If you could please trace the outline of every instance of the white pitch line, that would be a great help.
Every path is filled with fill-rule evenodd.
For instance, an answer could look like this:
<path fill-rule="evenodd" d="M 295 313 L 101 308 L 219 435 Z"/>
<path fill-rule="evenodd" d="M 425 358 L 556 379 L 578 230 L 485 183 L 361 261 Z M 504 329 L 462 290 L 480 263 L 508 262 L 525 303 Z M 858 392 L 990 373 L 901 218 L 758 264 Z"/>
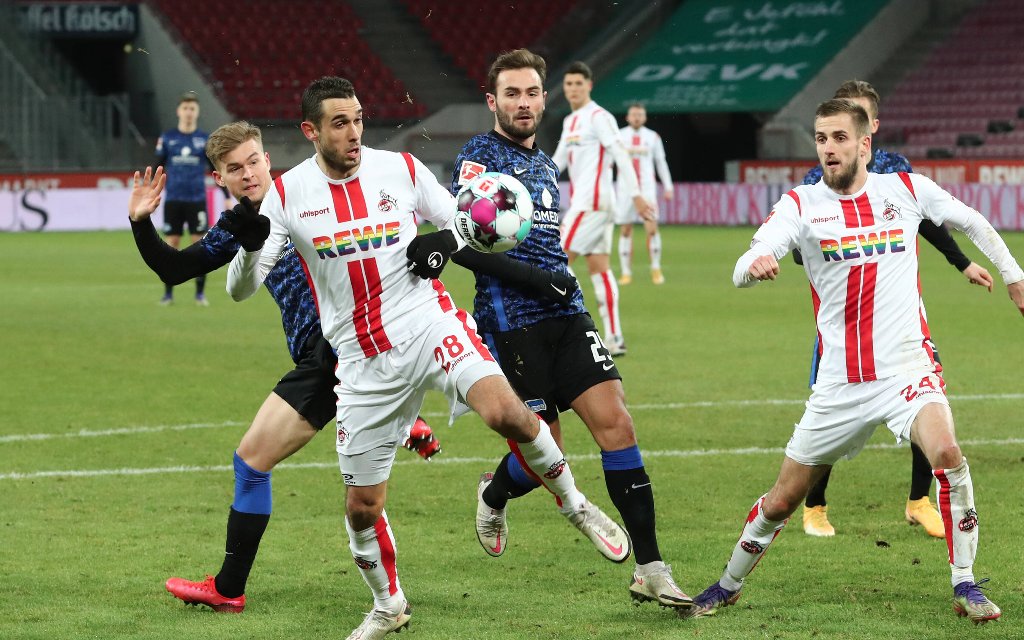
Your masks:
<path fill-rule="evenodd" d="M 0 436 L 0 444 L 25 441 L 41 441 L 54 439 L 154 433 L 165 431 L 174 431 L 244 426 L 249 422 L 227 421 L 218 423 L 202 423 L 179 425 L 139 426 L 98 430 L 83 430 L 67 433 L 41 433 Z M 702 401 L 667 403 L 628 404 L 628 409 L 636 411 L 643 410 L 670 410 L 690 408 L 707 408 L 753 406 L 776 406 L 801 405 L 806 402 L 806 398 L 800 399 L 769 399 Z M 948 399 L 952 402 L 1007 400 L 1024 400 L 1024 394 L 1018 393 L 1001 394 L 950 395 Z M 448 412 L 424 412 L 422 416 L 434 418 L 448 418 Z"/>
<path fill-rule="evenodd" d="M 133 476 L 178 473 L 229 472 L 234 468 L 228 465 L 196 466 L 183 465 L 167 467 L 78 470 L 58 470 L 27 472 L 13 472 L 0 474 L 0 480 L 20 480 L 59 477 Z M 784 447 L 747 447 L 682 450 L 644 450 L 643 456 L 649 458 L 683 458 L 717 456 L 740 456 L 784 453 Z M 448 465 L 471 464 L 495 464 L 500 458 L 499 454 L 492 457 L 446 457 L 442 456 L 426 463 L 417 459 L 396 460 L 394 464 L 400 466 L 415 464 Z M 1000 446 L 1024 444 L 1024 437 L 1003 439 L 973 439 L 961 441 L 961 446 Z M 285 463 L 278 464 L 277 470 L 337 468 L 337 462 Z M 571 462 L 600 460 L 600 454 L 567 455 Z M 889 443 L 867 445 L 866 449 L 887 450 L 902 448 L 907 446 Z"/>
<path fill-rule="evenodd" d="M 71 438 L 98 437 L 117 435 L 129 435 L 167 431 L 180 431 L 194 429 L 204 429 L 243 426 L 249 423 L 236 421 L 226 421 L 218 423 L 201 423 L 178 425 L 141 426 L 95 430 L 82 429 L 74 432 L 64 433 L 43 433 L 0 436 L 0 443 L 27 441 L 38 441 L 54 439 Z"/>

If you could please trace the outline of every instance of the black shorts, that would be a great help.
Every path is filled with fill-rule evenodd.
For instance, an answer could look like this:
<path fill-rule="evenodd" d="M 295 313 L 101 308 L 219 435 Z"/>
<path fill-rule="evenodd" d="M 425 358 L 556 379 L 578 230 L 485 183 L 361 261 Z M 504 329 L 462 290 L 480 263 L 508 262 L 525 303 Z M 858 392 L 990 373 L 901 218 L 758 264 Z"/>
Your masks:
<path fill-rule="evenodd" d="M 571 402 L 588 389 L 602 382 L 622 379 L 589 314 L 584 313 L 571 316 L 547 319 L 524 328 L 503 332 L 485 334 L 487 343 L 492 349 L 511 385 L 532 410 L 549 422 L 557 419 L 559 412 L 569 410 Z"/>
<path fill-rule="evenodd" d="M 208 229 L 208 224 L 205 202 L 167 201 L 164 208 L 164 221 L 163 231 L 165 235 L 179 236 L 183 235 L 184 227 L 187 226 L 190 234 L 197 235 L 205 233 Z"/>
<path fill-rule="evenodd" d="M 337 382 L 335 375 L 337 358 L 328 341 L 319 334 L 308 340 L 302 356 L 295 368 L 284 376 L 275 387 L 273 391 L 291 406 L 316 429 L 320 430 L 337 417 L 337 400 L 335 389 Z"/>

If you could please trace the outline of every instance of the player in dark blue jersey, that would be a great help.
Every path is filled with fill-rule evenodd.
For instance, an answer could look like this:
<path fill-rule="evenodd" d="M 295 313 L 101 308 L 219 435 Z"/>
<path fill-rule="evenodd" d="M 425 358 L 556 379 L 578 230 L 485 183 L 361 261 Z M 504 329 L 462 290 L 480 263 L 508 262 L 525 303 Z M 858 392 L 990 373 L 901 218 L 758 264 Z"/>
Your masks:
<path fill-rule="evenodd" d="M 933 475 L 930 463 L 917 444 L 911 443 L 912 457 L 912 472 L 910 493 L 905 508 L 905 518 L 912 525 L 920 524 L 929 535 L 942 538 L 945 534 L 941 517 L 929 498 Z M 988 287 L 991 292 L 993 282 L 990 274 L 983 268 L 970 260 L 962 251 L 947 229 L 926 219 L 920 223 L 919 234 L 946 256 L 947 261 L 963 273 L 970 283 Z M 804 532 L 810 535 L 825 537 L 833 536 L 836 532 L 828 519 L 825 494 L 831 472 L 830 468 L 811 490 L 805 501 L 803 517 Z M 872 136 L 879 129 L 878 110 L 880 98 L 876 90 L 866 81 L 853 80 L 843 83 L 832 98 L 844 98 L 860 104 L 870 116 Z M 912 171 L 910 162 L 899 153 L 876 149 L 867 168 L 869 172 L 882 174 Z M 806 185 L 815 184 L 823 177 L 822 165 L 817 165 L 808 172 L 802 181 Z M 813 351 L 809 383 L 812 387 L 817 378 L 819 350 L 816 337 Z M 799 264 L 803 264 L 799 252 L 794 250 L 794 260 Z M 938 349 L 932 344 L 936 362 L 939 363 Z"/>
<path fill-rule="evenodd" d="M 660 554 L 655 529 L 655 509 L 652 488 L 637 443 L 633 422 L 626 408 L 620 374 L 585 308 L 575 280 L 568 272 L 568 259 L 561 247 L 558 218 L 559 200 L 557 165 L 535 145 L 535 134 L 544 110 L 546 65 L 544 59 L 524 49 L 501 54 L 489 69 L 487 103 L 495 118 L 494 130 L 471 138 L 457 158 L 452 191 L 483 171 L 496 171 L 518 178 L 531 193 L 534 206 L 533 228 L 524 241 L 505 255 L 483 254 L 464 248 L 451 259 L 476 273 L 475 317 L 481 332 L 519 396 L 548 422 L 560 445 L 562 441 L 558 413 L 572 408 L 586 424 L 600 448 L 607 489 L 631 537 L 637 565 L 630 588 L 631 597 L 675 608 L 688 608 L 693 601 L 677 587 Z M 506 505 L 509 499 L 524 495 L 539 485 L 516 456 L 507 454 L 494 473 L 484 473 L 478 486 L 477 534 L 481 544 L 490 556 L 502 555 L 507 543 Z M 603 555 L 616 562 L 625 561 L 629 550 L 613 549 L 599 536 L 591 539 Z"/>
<path fill-rule="evenodd" d="M 235 497 L 228 516 L 226 550 L 223 566 L 218 574 L 198 583 L 174 577 L 167 581 L 167 590 L 185 602 L 205 604 L 218 611 L 241 612 L 245 605 L 245 585 L 271 512 L 271 471 L 275 465 L 303 447 L 314 435 L 336 417 L 335 354 L 323 336 L 315 303 L 299 259 L 293 249 L 280 260 L 265 280 L 266 288 L 280 308 L 289 352 L 297 367 L 283 377 L 265 401 L 234 453 Z M 162 241 L 149 218 L 160 202 L 165 180 L 161 168 L 154 175 L 148 167 L 141 181 L 137 172 L 128 208 L 135 242 L 147 265 L 165 281 L 174 284 L 213 271 L 230 262 L 241 247 L 233 235 L 218 225 L 198 242 L 179 252 Z M 248 197 L 257 208 L 272 184 L 268 154 L 263 150 L 259 128 L 242 121 L 222 126 L 211 135 L 206 150 L 215 169 L 214 179 L 237 199 Z M 406 445 L 427 459 L 441 449 L 426 423 L 419 418 Z"/>
<path fill-rule="evenodd" d="M 169 245 L 174 248 L 178 248 L 185 227 L 188 227 L 193 244 L 197 242 L 207 230 L 205 174 L 210 165 L 205 154 L 205 148 L 209 134 L 199 129 L 197 123 L 200 109 L 197 95 L 193 92 L 187 92 L 180 97 L 176 111 L 178 126 L 162 133 L 156 144 L 156 163 L 158 167 L 163 167 L 166 175 L 166 191 L 163 232 Z M 195 302 L 201 306 L 207 306 L 208 302 L 204 294 L 205 274 L 196 278 Z M 164 305 L 173 304 L 173 286 L 165 281 L 165 292 L 160 302 Z"/>

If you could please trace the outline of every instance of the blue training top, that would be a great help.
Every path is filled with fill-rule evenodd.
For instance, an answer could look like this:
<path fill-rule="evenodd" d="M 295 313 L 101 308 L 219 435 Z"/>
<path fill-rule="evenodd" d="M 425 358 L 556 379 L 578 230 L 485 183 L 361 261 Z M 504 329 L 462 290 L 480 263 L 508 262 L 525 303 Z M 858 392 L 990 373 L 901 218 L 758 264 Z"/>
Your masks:
<path fill-rule="evenodd" d="M 293 245 L 289 245 L 278 262 L 266 277 L 264 284 L 280 309 L 289 352 L 294 362 L 298 362 L 304 347 L 311 336 L 322 334 L 319 315 L 301 263 Z M 219 227 L 213 226 L 200 242 L 210 261 L 211 271 L 230 262 L 241 247 L 233 236 Z"/>
<path fill-rule="evenodd" d="M 187 135 L 176 128 L 164 132 L 157 141 L 156 154 L 160 163 L 164 165 L 167 178 L 165 197 L 167 201 L 206 202 L 205 174 L 208 162 L 205 153 L 205 147 L 209 134 L 198 129 Z"/>
<path fill-rule="evenodd" d="M 568 259 L 560 244 L 558 170 L 553 160 L 537 147 L 528 149 L 509 140 L 492 130 L 485 134 L 476 135 L 468 141 L 456 159 L 451 190 L 456 195 L 461 187 L 459 180 L 464 161 L 483 166 L 477 172 L 489 171 L 507 174 L 520 180 L 530 193 L 534 205 L 533 226 L 525 240 L 505 255 L 552 272 L 568 275 Z M 489 333 L 522 328 L 549 318 L 570 316 L 586 312 L 581 291 L 577 288 L 568 307 L 505 283 L 495 277 L 477 273 L 473 316 L 482 332 Z"/>

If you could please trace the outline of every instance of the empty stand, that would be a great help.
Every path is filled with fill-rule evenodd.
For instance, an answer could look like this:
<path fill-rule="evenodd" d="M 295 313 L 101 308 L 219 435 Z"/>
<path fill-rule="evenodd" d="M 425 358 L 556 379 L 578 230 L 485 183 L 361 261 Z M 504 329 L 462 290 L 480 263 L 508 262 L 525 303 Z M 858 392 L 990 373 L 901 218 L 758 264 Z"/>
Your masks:
<path fill-rule="evenodd" d="M 1024 60 L 1024 3 L 1017 0 L 988 0 L 971 9 L 963 18 L 949 40 L 936 48 L 919 68 L 910 73 L 883 101 L 881 117 L 884 122 L 877 137 L 882 146 L 903 145 L 900 149 L 907 157 L 1024 158 Z"/>
<path fill-rule="evenodd" d="M 435 0 L 402 0 L 409 11 L 419 21 L 442 50 L 451 57 L 455 65 L 466 72 L 471 79 L 481 87 L 485 87 L 487 71 L 496 54 L 509 50 L 529 46 L 551 36 L 552 27 L 574 7 L 576 0 L 518 0 L 514 2 L 476 3 L 439 2 Z"/>
<path fill-rule="evenodd" d="M 336 0 L 247 0 L 243 4 L 232 0 L 153 0 L 153 4 L 181 37 L 229 108 L 237 117 L 258 120 L 300 120 L 301 92 L 313 80 L 324 75 L 338 75 L 352 80 L 369 117 L 378 120 L 403 120 L 425 116 L 427 108 L 418 101 L 412 100 L 404 86 L 379 59 L 358 34 L 363 24 L 346 3 Z"/>

